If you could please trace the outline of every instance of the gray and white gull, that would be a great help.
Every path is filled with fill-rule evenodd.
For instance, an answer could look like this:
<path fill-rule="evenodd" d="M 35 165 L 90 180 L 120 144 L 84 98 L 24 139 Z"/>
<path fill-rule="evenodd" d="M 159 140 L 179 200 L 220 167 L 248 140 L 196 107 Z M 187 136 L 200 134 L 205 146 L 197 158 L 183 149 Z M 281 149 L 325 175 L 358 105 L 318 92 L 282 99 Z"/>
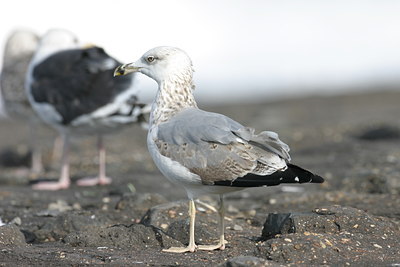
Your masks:
<path fill-rule="evenodd" d="M 143 114 L 149 112 L 149 108 L 145 105 L 138 103 L 137 98 L 138 90 L 134 83 L 134 77 L 122 77 L 118 79 L 113 78 L 113 71 L 121 63 L 106 53 L 103 48 L 95 46 L 83 48 L 74 34 L 66 30 L 60 29 L 54 29 L 48 31 L 40 40 L 39 45 L 30 63 L 27 74 L 26 87 L 28 98 L 33 108 L 42 120 L 57 129 L 64 139 L 61 173 L 58 182 L 42 182 L 33 186 L 34 189 L 49 190 L 55 190 L 68 188 L 70 184 L 69 163 L 69 137 L 74 134 L 93 135 L 98 136 L 99 162 L 99 176 L 79 180 L 78 185 L 88 186 L 99 184 L 109 184 L 112 180 L 106 176 L 105 167 L 105 149 L 103 143 L 103 135 L 134 123 L 143 123 Z"/>
<path fill-rule="evenodd" d="M 31 175 L 38 175 L 42 170 L 42 163 L 41 150 L 38 145 L 37 134 L 37 125 L 39 121 L 32 109 L 25 92 L 25 82 L 27 70 L 32 57 L 38 45 L 39 39 L 38 35 L 32 31 L 27 29 L 17 29 L 11 33 L 6 42 L 4 50 L 3 61 L 0 78 L 0 84 L 2 95 L 4 101 L 5 111 L 8 118 L 14 120 L 20 120 L 29 125 L 29 145 L 32 149 L 31 164 Z"/>
<path fill-rule="evenodd" d="M 289 147 L 279 139 L 275 132 L 267 131 L 256 134 L 254 129 L 246 127 L 224 115 L 205 111 L 198 108 L 193 95 L 194 84 L 192 62 L 188 55 L 179 48 L 169 47 L 157 47 L 148 51 L 136 62 L 119 66 L 114 73 L 115 77 L 135 72 L 140 72 L 155 80 L 159 88 L 152 106 L 147 142 L 149 151 L 155 163 L 164 176 L 172 182 L 184 186 L 189 199 L 190 234 L 188 247 L 173 247 L 163 251 L 179 253 L 193 252 L 197 249 L 202 250 L 225 249 L 224 228 L 224 212 L 223 194 L 249 187 L 268 186 L 274 186 L 283 183 L 322 183 L 325 179 L 304 169 L 290 163 Z M 196 211 L 194 200 L 203 194 L 216 194 L 220 196 L 219 219 L 219 242 L 215 245 L 196 245 L 194 235 L 195 215 Z"/>

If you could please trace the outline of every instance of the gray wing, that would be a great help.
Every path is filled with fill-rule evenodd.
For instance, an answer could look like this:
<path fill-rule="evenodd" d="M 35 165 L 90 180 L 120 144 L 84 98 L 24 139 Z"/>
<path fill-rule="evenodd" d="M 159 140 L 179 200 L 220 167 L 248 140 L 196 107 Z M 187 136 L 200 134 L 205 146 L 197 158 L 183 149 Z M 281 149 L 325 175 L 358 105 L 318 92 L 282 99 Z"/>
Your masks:
<path fill-rule="evenodd" d="M 179 162 L 193 172 L 199 175 L 204 183 L 210 183 L 221 180 L 232 180 L 250 173 L 261 174 L 269 174 L 286 167 L 286 161 L 290 160 L 289 153 L 289 147 L 279 139 L 277 134 L 273 132 L 263 132 L 258 135 L 254 134 L 254 130 L 243 126 L 237 122 L 223 115 L 204 111 L 193 108 L 189 108 L 182 111 L 169 121 L 159 125 L 156 143 L 161 154 Z"/>

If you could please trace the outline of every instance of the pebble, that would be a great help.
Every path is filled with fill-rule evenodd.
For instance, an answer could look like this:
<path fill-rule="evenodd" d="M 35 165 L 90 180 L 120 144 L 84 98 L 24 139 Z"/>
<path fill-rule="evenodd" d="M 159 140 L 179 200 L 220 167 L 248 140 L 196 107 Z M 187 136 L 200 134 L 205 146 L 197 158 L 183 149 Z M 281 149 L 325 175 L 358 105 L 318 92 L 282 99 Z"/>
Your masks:
<path fill-rule="evenodd" d="M 20 226 L 22 223 L 22 221 L 20 217 L 17 217 L 13 218 L 10 222 L 10 224 L 14 224 L 18 226 Z"/>
<path fill-rule="evenodd" d="M 233 230 L 238 231 L 242 231 L 243 229 L 243 227 L 239 225 L 235 224 L 233 228 Z"/>

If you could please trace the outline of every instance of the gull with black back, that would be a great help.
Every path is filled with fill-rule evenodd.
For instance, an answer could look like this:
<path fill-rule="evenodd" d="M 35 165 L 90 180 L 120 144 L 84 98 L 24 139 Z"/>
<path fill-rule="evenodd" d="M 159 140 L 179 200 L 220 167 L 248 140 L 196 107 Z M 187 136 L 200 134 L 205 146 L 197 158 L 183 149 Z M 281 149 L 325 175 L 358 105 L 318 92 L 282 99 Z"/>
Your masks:
<path fill-rule="evenodd" d="M 64 141 L 62 160 L 61 174 L 58 182 L 41 182 L 34 185 L 34 189 L 49 190 L 55 190 L 68 188 L 70 184 L 69 163 L 69 138 L 71 134 L 97 135 L 99 154 L 99 173 L 97 177 L 84 178 L 78 181 L 78 185 L 89 186 L 98 184 L 103 185 L 111 183 L 111 179 L 106 176 L 105 167 L 105 149 L 103 143 L 103 135 L 125 126 L 134 123 L 144 123 L 144 114 L 149 112 L 149 108 L 145 105 L 138 103 L 137 96 L 138 90 L 134 83 L 134 77 L 122 77 L 118 79 L 113 78 L 113 70 L 121 63 L 106 53 L 103 48 L 95 46 L 82 48 L 75 35 L 66 30 L 56 29 L 48 32 L 42 37 L 28 69 L 26 87 L 29 100 L 33 108 L 42 120 L 57 129 L 63 137 Z"/>

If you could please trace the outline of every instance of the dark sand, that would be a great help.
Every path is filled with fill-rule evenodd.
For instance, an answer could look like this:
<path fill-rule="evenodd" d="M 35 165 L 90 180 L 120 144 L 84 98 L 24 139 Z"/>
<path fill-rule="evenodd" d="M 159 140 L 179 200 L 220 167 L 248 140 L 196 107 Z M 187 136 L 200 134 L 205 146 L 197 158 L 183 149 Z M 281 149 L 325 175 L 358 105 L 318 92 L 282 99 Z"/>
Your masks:
<path fill-rule="evenodd" d="M 31 190 L 28 184 L 33 178 L 58 179 L 59 162 L 51 163 L 51 148 L 56 132 L 43 126 L 40 131 L 40 139 L 44 148 L 45 173 L 39 177 L 27 177 L 27 155 L 28 126 L 26 122 L 0 120 L 0 219 L 9 225 L 0 227 L 0 266 L 113 264 L 126 266 L 139 265 L 169 265 L 213 266 L 223 264 L 227 266 L 245 266 L 250 264 L 274 266 L 288 265 L 393 266 L 400 263 L 400 118 L 400 92 L 382 92 L 342 96 L 318 97 L 279 101 L 266 104 L 235 105 L 222 107 L 208 107 L 207 110 L 219 112 L 259 131 L 268 130 L 276 131 L 291 148 L 292 162 L 311 170 L 326 178 L 325 184 L 290 185 L 267 188 L 248 189 L 226 196 L 226 238 L 229 242 L 225 251 L 170 254 L 161 252 L 162 248 L 187 242 L 187 199 L 184 191 L 171 184 L 159 173 L 148 154 L 145 142 L 147 133 L 136 126 L 107 137 L 107 174 L 114 178 L 112 186 L 81 188 L 74 185 L 69 189 L 57 192 L 40 192 Z M 71 166 L 73 180 L 97 173 L 96 138 L 81 137 L 73 141 Z M 210 243 L 216 240 L 217 214 L 199 204 L 196 238 L 199 243 Z M 263 227 L 269 213 L 290 213 L 290 219 L 278 229 L 279 234 L 267 235 L 268 229 Z M 216 197 L 202 197 L 203 202 L 216 206 Z"/>

